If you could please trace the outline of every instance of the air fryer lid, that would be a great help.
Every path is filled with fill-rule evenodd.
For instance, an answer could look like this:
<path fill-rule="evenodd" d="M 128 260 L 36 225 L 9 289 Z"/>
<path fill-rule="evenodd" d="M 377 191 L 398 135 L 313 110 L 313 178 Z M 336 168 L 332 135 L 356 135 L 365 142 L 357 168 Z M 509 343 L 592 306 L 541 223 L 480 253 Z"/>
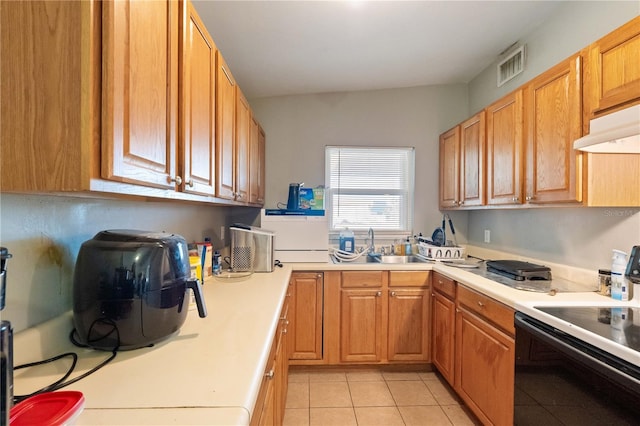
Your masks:
<path fill-rule="evenodd" d="M 185 320 L 188 311 L 187 286 L 199 291 L 199 283 L 197 288 L 189 281 L 190 273 L 187 244 L 183 237 L 174 234 L 127 230 L 113 230 L 99 232 L 94 238 L 83 243 L 76 262 L 73 293 L 74 321 L 79 342 L 100 349 L 133 349 L 154 343 L 178 331 Z"/>

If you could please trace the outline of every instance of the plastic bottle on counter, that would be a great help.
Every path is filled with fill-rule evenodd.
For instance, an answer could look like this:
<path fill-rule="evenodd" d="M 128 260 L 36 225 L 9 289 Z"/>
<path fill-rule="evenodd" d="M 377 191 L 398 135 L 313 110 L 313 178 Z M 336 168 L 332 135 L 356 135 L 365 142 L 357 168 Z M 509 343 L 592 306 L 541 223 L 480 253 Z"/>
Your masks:
<path fill-rule="evenodd" d="M 407 238 L 405 244 L 405 255 L 409 256 L 412 255 L 412 247 L 409 236 Z"/>
<path fill-rule="evenodd" d="M 214 253 L 213 258 L 213 267 L 212 265 L 213 272 L 212 270 L 213 275 L 220 275 L 221 271 L 221 255 L 220 253 L 217 249 Z"/>
<path fill-rule="evenodd" d="M 353 253 L 355 249 L 355 239 L 353 231 L 352 231 L 347 228 L 340 232 L 339 241 L 339 246 L 340 250 L 348 252 Z"/>
<path fill-rule="evenodd" d="M 611 275 L 611 297 L 616 300 L 629 301 L 629 285 L 624 274 L 625 272 L 627 261 L 627 253 L 614 249 L 613 252 Z"/>

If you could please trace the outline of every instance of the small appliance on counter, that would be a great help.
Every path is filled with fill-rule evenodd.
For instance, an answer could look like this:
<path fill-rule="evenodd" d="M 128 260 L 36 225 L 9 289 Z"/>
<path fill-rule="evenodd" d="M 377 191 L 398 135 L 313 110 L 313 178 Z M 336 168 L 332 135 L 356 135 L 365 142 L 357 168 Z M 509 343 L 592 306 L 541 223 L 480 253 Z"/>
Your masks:
<path fill-rule="evenodd" d="M 273 272 L 275 263 L 274 256 L 274 233 L 260 228 L 242 224 L 234 224 L 230 227 L 231 241 L 231 247 L 230 266 L 232 271 L 241 272 Z"/>
<path fill-rule="evenodd" d="M 128 350 L 144 347 L 162 341 L 178 331 L 185 321 L 189 310 L 189 289 L 193 290 L 200 318 L 206 317 L 206 309 L 199 280 L 190 280 L 190 266 L 186 241 L 182 236 L 167 233 L 129 230 L 108 230 L 100 232 L 81 246 L 75 266 L 73 285 L 73 318 L 78 342 L 95 349 L 108 350 Z"/>
<path fill-rule="evenodd" d="M 1 389 L 0 426 L 4 426 L 9 424 L 10 414 L 13 403 L 13 339 L 11 323 L 8 321 L 1 321 L 0 336 L 0 356 L 1 368 L 0 385 Z M 12 257 L 5 247 L 0 247 L 0 312 L 5 308 L 6 280 L 6 260 Z"/>
<path fill-rule="evenodd" d="M 290 183 L 289 188 L 287 206 L 287 210 L 295 210 L 299 209 L 300 203 L 300 189 L 304 183 Z"/>
<path fill-rule="evenodd" d="M 328 220 L 324 210 L 299 210 L 294 213 L 288 210 L 268 209 L 261 209 L 261 226 L 275 233 L 274 250 L 274 257 L 282 262 L 318 262 L 325 263 L 329 261 L 328 226 Z"/>

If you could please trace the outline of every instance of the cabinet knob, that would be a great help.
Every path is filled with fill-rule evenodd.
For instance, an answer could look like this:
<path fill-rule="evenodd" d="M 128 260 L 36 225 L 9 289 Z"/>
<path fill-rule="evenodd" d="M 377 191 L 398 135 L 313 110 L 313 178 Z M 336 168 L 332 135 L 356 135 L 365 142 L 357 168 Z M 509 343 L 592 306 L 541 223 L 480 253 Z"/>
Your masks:
<path fill-rule="evenodd" d="M 512 201 L 514 202 L 518 202 L 519 201 L 519 197 L 513 197 Z"/>
<path fill-rule="evenodd" d="M 395 291 L 391 291 L 390 295 L 391 297 L 395 297 L 396 296 L 396 292 Z"/>
<path fill-rule="evenodd" d="M 464 200 L 462 200 L 457 204 L 459 205 L 463 205 L 464 204 Z"/>
<path fill-rule="evenodd" d="M 480 301 L 477 302 L 478 306 L 483 307 L 486 305 L 484 304 Z"/>
<path fill-rule="evenodd" d="M 318 278 L 322 278 L 322 274 L 317 274 L 316 278 L 317 277 Z"/>
<path fill-rule="evenodd" d="M 382 291 L 378 291 L 376 294 L 376 297 L 381 297 L 382 295 Z"/>
<path fill-rule="evenodd" d="M 192 179 L 190 179 L 184 184 L 192 188 L 194 187 L 194 183 Z"/>
<path fill-rule="evenodd" d="M 180 176 L 176 176 L 169 179 L 169 181 L 173 183 L 176 183 L 177 185 L 181 185 L 183 181 L 181 177 Z"/>
<path fill-rule="evenodd" d="M 531 201 L 535 199 L 535 197 L 533 196 L 526 196 L 526 201 Z"/>
<path fill-rule="evenodd" d="M 275 369 L 271 369 L 270 371 L 265 374 L 265 377 L 270 380 L 273 379 L 274 375 L 275 375 L 274 370 Z"/>

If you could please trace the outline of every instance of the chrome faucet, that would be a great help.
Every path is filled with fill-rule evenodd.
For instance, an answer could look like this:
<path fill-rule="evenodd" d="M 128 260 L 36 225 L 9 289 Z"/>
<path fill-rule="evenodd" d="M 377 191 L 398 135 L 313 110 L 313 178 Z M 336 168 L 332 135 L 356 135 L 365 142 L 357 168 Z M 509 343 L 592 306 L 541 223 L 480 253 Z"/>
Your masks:
<path fill-rule="evenodd" d="M 368 252 L 371 253 L 375 253 L 374 235 L 374 231 L 372 227 L 370 227 L 368 231 L 368 237 L 370 241 Z"/>

